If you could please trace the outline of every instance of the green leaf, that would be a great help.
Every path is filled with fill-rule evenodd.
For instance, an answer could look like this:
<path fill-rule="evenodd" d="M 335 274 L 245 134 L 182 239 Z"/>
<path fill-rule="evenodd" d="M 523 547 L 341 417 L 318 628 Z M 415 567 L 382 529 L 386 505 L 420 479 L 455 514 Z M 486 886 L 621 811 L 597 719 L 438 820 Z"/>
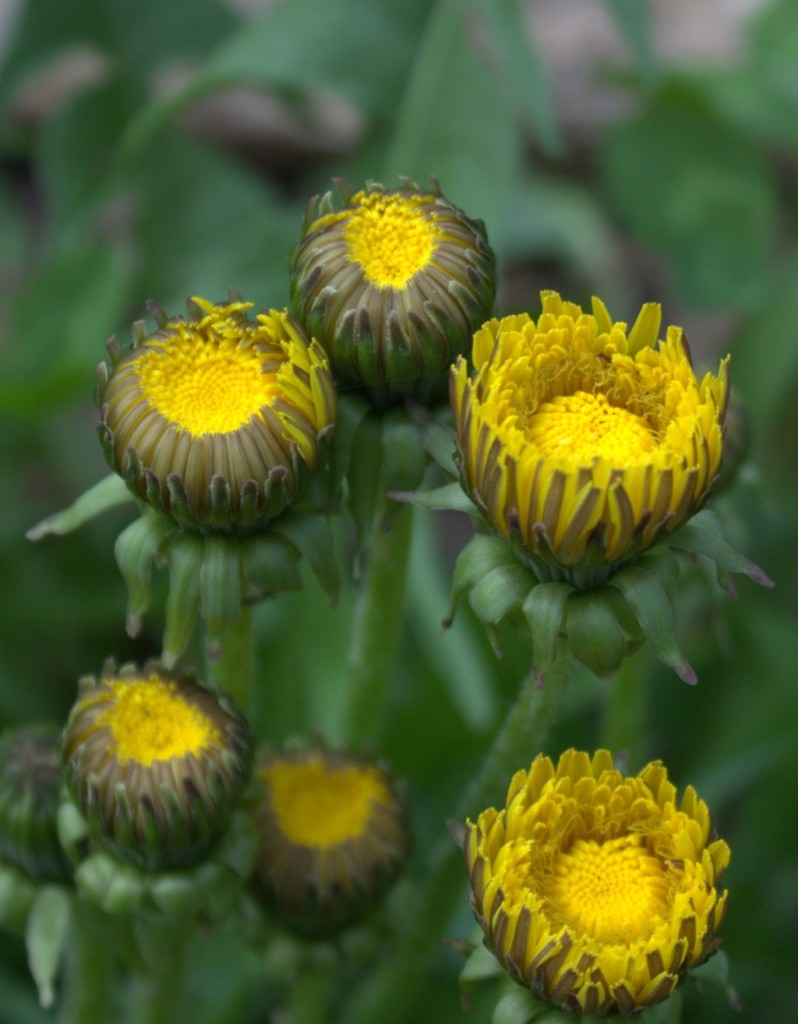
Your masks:
<path fill-rule="evenodd" d="M 605 588 L 601 587 L 593 590 L 573 593 L 567 603 L 566 626 L 568 649 L 575 658 L 584 664 L 599 678 L 605 678 L 617 670 L 628 651 L 628 638 L 615 616 Z"/>
<path fill-rule="evenodd" d="M 168 548 L 169 587 L 166 605 L 162 660 L 167 669 L 173 667 L 191 637 L 200 603 L 200 574 L 204 553 L 204 546 L 202 538 L 182 532 Z"/>
<path fill-rule="evenodd" d="M 464 209 L 469 216 L 483 219 L 488 226 L 505 222 L 520 175 L 520 150 L 518 134 L 502 87 L 475 46 L 468 30 L 469 5 L 460 0 L 436 0 L 407 78 L 404 94 L 393 119 L 393 133 L 386 145 L 381 179 L 392 182 L 399 175 L 407 175 L 423 185 L 431 175 L 438 178 L 447 197 Z"/>
<path fill-rule="evenodd" d="M 136 501 L 123 480 L 115 474 L 110 474 L 81 496 L 68 508 L 50 516 L 29 530 L 26 535 L 29 540 L 37 541 L 50 534 L 61 535 L 74 531 L 104 512 L 118 506 Z"/>
<path fill-rule="evenodd" d="M 109 325 L 118 323 L 127 302 L 131 280 L 130 267 L 120 251 L 96 239 L 95 222 L 89 215 L 70 227 L 69 234 L 57 248 L 49 253 L 47 262 L 18 290 L 9 306 L 7 335 L 9 340 L 0 388 L 0 410 L 30 417 L 57 401 L 92 390 L 94 367 L 104 355 L 102 345 L 109 332 Z"/>
<path fill-rule="evenodd" d="M 541 683 L 556 659 L 565 615 L 566 603 L 574 591 L 570 584 L 558 582 L 540 583 L 529 592 L 522 609 L 532 638 L 534 662 L 538 679 Z"/>
<path fill-rule="evenodd" d="M 392 1 L 379 4 L 365 4 L 360 0 L 340 0 L 334 5 L 325 0 L 285 0 L 275 3 L 245 23 L 227 39 L 183 89 L 150 105 L 132 125 L 124 146 L 126 157 L 139 159 L 158 134 L 191 102 L 216 90 L 242 84 L 280 90 L 290 95 L 301 95 L 320 88 L 340 94 L 360 108 L 387 115 L 396 102 L 396 94 L 416 44 L 420 11 L 426 6 L 421 0 Z"/>
<path fill-rule="evenodd" d="M 396 500 L 410 503 L 418 507 L 433 511 L 450 510 L 462 512 L 472 516 L 479 515 L 478 511 L 471 500 L 464 492 L 460 484 L 455 482 L 427 491 L 401 492 L 392 492 L 392 497 Z"/>
<path fill-rule="evenodd" d="M 420 485 L 428 462 L 427 452 L 419 443 L 417 429 L 403 409 L 389 410 L 383 414 L 382 437 L 382 452 L 381 489 L 389 494 L 380 523 L 380 529 L 389 529 L 402 508 L 402 504 L 390 498 L 390 492 L 416 488 Z"/>
<path fill-rule="evenodd" d="M 176 529 L 174 522 L 147 508 L 139 517 L 119 534 L 114 546 L 115 557 L 124 581 L 128 588 L 127 631 L 129 636 L 136 636 L 139 632 L 142 615 L 149 609 L 151 597 L 151 573 L 153 564 L 164 542 Z"/>
<path fill-rule="evenodd" d="M 473 584 L 468 595 L 469 602 L 478 618 L 485 623 L 496 625 L 512 610 L 519 609 L 536 581 L 530 570 L 516 561 L 516 564 L 501 565 L 491 569 L 482 577 Z"/>
<path fill-rule="evenodd" d="M 655 77 L 657 70 L 657 63 L 653 45 L 651 21 L 651 0 L 604 0 L 605 5 L 617 26 L 636 62 L 639 74 L 644 81 L 650 81 Z"/>
<path fill-rule="evenodd" d="M 692 552 L 709 558 L 721 568 L 731 572 L 744 574 L 757 583 L 766 587 L 771 587 L 775 584 L 760 568 L 733 549 L 724 539 L 721 526 L 714 514 L 709 510 L 704 510 L 698 513 L 669 537 L 668 542 L 670 547 Z"/>
<path fill-rule="evenodd" d="M 509 545 L 499 536 L 492 534 L 476 534 L 461 551 L 456 561 L 452 581 L 452 595 L 450 611 L 444 622 L 445 627 L 451 623 L 457 603 L 490 571 L 497 567 L 511 568 L 518 564 Z"/>
<path fill-rule="evenodd" d="M 637 565 L 633 565 L 619 571 L 609 579 L 608 585 L 616 587 L 623 595 L 636 617 L 641 629 L 657 657 L 672 668 L 683 681 L 691 685 L 697 682 L 695 673 L 679 649 L 674 632 L 673 614 L 668 596 L 656 574 Z"/>
<path fill-rule="evenodd" d="M 499 65 L 521 110 L 534 129 L 542 147 L 550 156 L 562 151 L 562 139 L 554 113 L 551 85 L 547 69 L 536 48 L 530 23 L 524 18 L 521 4 L 516 0 L 477 0 L 476 5 L 482 13 L 499 55 Z"/>
<path fill-rule="evenodd" d="M 54 984 L 68 940 L 71 916 L 70 895 L 66 889 L 52 884 L 41 888 L 31 908 L 26 928 L 25 939 L 31 973 L 37 986 L 41 1006 L 46 1009 L 52 1006 L 55 1000 Z"/>
<path fill-rule="evenodd" d="M 137 241 L 141 248 L 141 279 L 138 284 L 139 296 L 157 298 L 168 312 L 180 312 L 188 295 L 199 295 L 215 300 L 225 297 L 232 286 L 257 307 L 283 308 L 289 302 L 285 255 L 296 240 L 302 220 L 302 205 L 289 203 L 239 163 L 198 143 L 174 135 L 163 137 L 137 170 L 136 177 L 141 208 Z"/>
<path fill-rule="evenodd" d="M 308 564 L 326 593 L 336 600 L 340 585 L 340 579 L 333 541 L 329 526 L 323 515 L 317 512 L 303 513 L 289 511 L 275 521 L 271 528 L 275 534 L 284 538 L 293 544 Z"/>
<path fill-rule="evenodd" d="M 451 704 L 455 707 L 471 731 L 484 731 L 495 723 L 497 708 L 492 671 L 465 618 L 461 617 L 452 623 L 451 628 L 442 636 L 440 627 L 441 609 L 445 609 L 449 598 L 447 581 L 442 570 L 441 531 L 446 529 L 439 519 L 429 516 L 419 516 L 414 518 L 406 607 L 414 635 L 418 637 L 425 659 L 433 668 L 447 692 Z"/>
<path fill-rule="evenodd" d="M 770 257 L 775 236 L 777 214 L 775 184 L 763 158 L 746 138 L 684 98 L 662 95 L 638 118 L 606 134 L 599 147 L 600 165 L 609 198 L 629 231 L 666 261 L 670 275 L 683 298 L 699 307 L 732 310 L 748 309 L 761 298 L 770 273 Z"/>
<path fill-rule="evenodd" d="M 407 403 L 407 413 L 416 425 L 423 445 L 432 458 L 449 476 L 457 475 L 457 470 L 454 463 L 455 441 L 453 428 L 449 423 L 445 423 L 428 411 L 425 407 L 411 401 Z"/>

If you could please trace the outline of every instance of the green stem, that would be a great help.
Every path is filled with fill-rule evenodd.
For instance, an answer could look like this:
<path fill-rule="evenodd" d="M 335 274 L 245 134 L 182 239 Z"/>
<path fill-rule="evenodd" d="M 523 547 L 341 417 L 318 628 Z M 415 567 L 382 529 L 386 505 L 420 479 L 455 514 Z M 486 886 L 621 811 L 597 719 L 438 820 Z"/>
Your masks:
<path fill-rule="evenodd" d="M 366 740 L 372 743 L 382 727 L 385 708 L 385 695 L 391 680 L 404 621 L 403 611 L 412 522 L 412 510 L 404 507 L 388 532 L 375 528 L 370 539 L 367 568 L 357 600 L 347 663 L 347 685 L 342 697 L 339 719 L 339 732 L 348 743 L 355 743 Z"/>
<path fill-rule="evenodd" d="M 430 857 L 428 874 L 420 891 L 416 910 L 410 925 L 399 939 L 400 944 L 390 962 L 379 968 L 345 1008 L 340 1018 L 348 1024 L 400 1024 L 411 1019 L 421 988 L 429 976 L 430 964 L 444 936 L 446 926 L 459 905 L 466 905 L 466 878 L 462 851 L 451 839 L 437 844 Z M 544 688 L 537 687 L 533 671 L 524 680 L 517 699 L 492 745 L 479 773 L 466 789 L 457 809 L 457 820 L 477 813 L 500 800 L 514 772 L 529 765 L 543 745 L 568 677 L 569 662 L 561 656 L 548 672 Z"/>
<path fill-rule="evenodd" d="M 306 963 L 296 978 L 291 994 L 288 1010 L 288 1024 L 323 1024 L 330 1018 L 330 1004 L 333 975 L 331 965 L 312 965 Z"/>
<path fill-rule="evenodd" d="M 241 711 L 248 717 L 252 715 L 255 690 L 255 640 L 253 624 L 253 606 L 244 605 L 225 637 L 218 659 L 208 662 L 209 679 L 215 687 L 232 696 Z"/>
<path fill-rule="evenodd" d="M 59 1011 L 59 1020 L 65 1024 L 94 1024 L 115 1019 L 113 998 L 118 966 L 115 959 L 115 938 L 113 934 L 113 924 L 92 906 L 75 901 L 73 911 L 73 926 L 67 961 L 67 971 L 64 998 Z"/>
<path fill-rule="evenodd" d="M 139 940 L 142 956 L 146 966 L 146 973 L 131 993 L 129 1024 L 172 1024 L 183 1019 L 184 975 L 187 947 L 190 940 L 187 930 L 172 922 L 150 918 L 139 921 Z"/>
<path fill-rule="evenodd" d="M 624 752 L 632 769 L 639 768 L 645 734 L 646 706 L 646 696 L 647 692 L 644 663 L 648 652 L 643 651 L 636 655 L 625 658 L 609 685 L 609 690 L 605 704 L 602 730 L 604 746 L 615 755 Z"/>

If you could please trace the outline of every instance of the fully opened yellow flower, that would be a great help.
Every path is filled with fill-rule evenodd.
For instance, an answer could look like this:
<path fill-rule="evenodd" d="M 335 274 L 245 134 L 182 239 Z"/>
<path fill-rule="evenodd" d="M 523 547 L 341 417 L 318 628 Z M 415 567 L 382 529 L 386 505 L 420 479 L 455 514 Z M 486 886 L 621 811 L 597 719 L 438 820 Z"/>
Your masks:
<path fill-rule="evenodd" d="M 91 829 L 101 844 L 146 869 L 185 866 L 197 862 L 219 835 L 248 779 L 252 748 L 250 734 L 245 720 L 226 698 L 212 693 L 193 681 L 166 674 L 157 665 L 116 667 L 109 661 L 100 680 L 88 676 L 80 681 L 80 694 L 65 729 L 63 745 L 68 784 Z"/>
<path fill-rule="evenodd" d="M 265 754 L 257 771 L 265 792 L 255 818 L 261 840 L 257 871 L 258 890 L 266 903 L 288 927 L 312 935 L 331 934 L 368 913 L 395 879 L 409 855 L 411 843 L 407 812 L 388 773 L 377 765 L 320 748 Z"/>
<path fill-rule="evenodd" d="M 215 305 L 194 297 L 192 318 L 161 318 L 159 331 L 143 339 L 113 366 L 109 377 L 104 365 L 100 370 L 101 438 L 110 466 L 127 481 L 134 494 L 177 520 L 183 526 L 206 532 L 248 532 L 275 517 L 298 493 L 302 468 L 314 469 L 319 461 L 319 444 L 335 423 L 336 401 L 326 358 L 319 345 L 307 339 L 298 323 L 286 313 L 272 310 L 253 321 L 246 315 L 252 304 L 239 302 Z"/>
<path fill-rule="evenodd" d="M 324 345 L 342 378 L 362 386 L 380 407 L 411 396 L 424 401 L 444 390 L 448 367 L 455 356 L 468 348 L 473 331 L 490 315 L 495 291 L 494 259 L 482 221 L 473 220 L 444 197 L 435 181 L 427 191 L 406 180 L 400 189 L 387 190 L 373 182 L 353 195 L 338 183 L 343 208 L 336 208 L 330 193 L 310 203 L 301 239 L 291 255 L 291 289 L 293 309 L 308 331 Z"/>
<path fill-rule="evenodd" d="M 702 505 L 720 468 L 723 448 L 723 422 L 728 392 L 726 359 L 721 362 L 718 376 L 696 377 L 681 328 L 669 327 L 664 341 L 659 341 L 660 306 L 645 304 L 630 332 L 622 322 L 613 323 L 602 301 L 594 298 L 592 315 L 550 291 L 542 293 L 542 313 L 536 322 L 526 313 L 488 322 L 474 335 L 473 360 L 476 373 L 470 377 L 465 359 L 459 358 L 451 376 L 450 387 L 463 485 L 496 531 L 509 541 L 541 580 L 561 579 L 580 587 L 595 585 L 663 535 L 675 530 Z"/>
<path fill-rule="evenodd" d="M 724 915 L 728 892 L 719 892 L 718 881 L 730 858 L 727 843 L 712 837 L 709 811 L 690 786 L 679 801 L 661 762 L 651 762 L 637 776 L 625 777 L 614 768 L 610 752 L 601 749 L 593 756 L 570 749 L 555 766 L 548 757 L 538 756 L 527 771 L 517 771 L 509 786 L 505 808 L 484 810 L 475 823 L 467 822 L 464 849 L 473 891 L 472 902 L 488 946 L 501 964 L 515 979 L 547 1000 L 584 1014 L 628 1013 L 664 1000 L 694 967 L 711 955 L 717 947 L 716 931 Z"/>

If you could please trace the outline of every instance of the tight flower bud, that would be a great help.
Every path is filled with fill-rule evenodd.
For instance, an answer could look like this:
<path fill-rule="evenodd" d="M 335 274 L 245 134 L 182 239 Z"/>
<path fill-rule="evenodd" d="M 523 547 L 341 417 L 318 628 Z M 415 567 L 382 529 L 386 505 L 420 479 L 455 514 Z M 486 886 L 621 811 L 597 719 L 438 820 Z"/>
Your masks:
<path fill-rule="evenodd" d="M 62 881 L 71 877 L 71 867 L 58 839 L 56 823 L 59 799 L 63 782 L 58 729 L 42 726 L 27 726 L 7 733 L 0 738 L 0 858 L 21 870 L 34 881 Z"/>
<path fill-rule="evenodd" d="M 257 888 L 266 905 L 292 930 L 312 936 L 326 936 L 361 918 L 376 905 L 402 869 L 412 847 L 406 809 L 385 769 L 351 756 L 317 749 L 264 754 L 257 771 L 265 791 L 255 818 L 261 844 L 255 875 Z"/>
<path fill-rule="evenodd" d="M 427 191 L 404 179 L 402 188 L 387 190 L 373 182 L 353 195 L 339 183 L 340 209 L 330 193 L 310 201 L 301 239 L 290 257 L 292 306 L 307 330 L 323 344 L 343 381 L 360 385 L 379 408 L 412 397 L 424 403 L 444 391 L 448 368 L 455 356 L 469 349 L 472 333 L 490 314 L 495 293 L 494 258 L 483 223 L 468 217 L 444 197 L 435 181 Z"/>
<path fill-rule="evenodd" d="M 64 756 L 69 787 L 95 838 L 106 848 L 148 870 L 187 866 L 197 862 L 218 838 L 247 781 L 251 757 L 251 737 L 245 720 L 224 696 L 218 696 L 192 681 L 167 674 L 154 664 L 140 669 L 130 664 L 118 669 L 108 662 L 99 681 L 90 676 L 81 680 L 79 695 L 64 732 Z"/>

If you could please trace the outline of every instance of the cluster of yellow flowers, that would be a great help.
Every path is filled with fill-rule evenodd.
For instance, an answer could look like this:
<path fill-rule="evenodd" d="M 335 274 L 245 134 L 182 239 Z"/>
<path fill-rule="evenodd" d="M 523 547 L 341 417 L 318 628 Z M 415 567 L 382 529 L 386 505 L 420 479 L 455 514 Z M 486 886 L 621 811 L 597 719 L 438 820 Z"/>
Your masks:
<path fill-rule="evenodd" d="M 647 636 L 660 656 L 690 678 L 661 622 L 669 605 L 658 569 L 640 575 L 653 546 L 671 539 L 703 505 L 721 468 L 729 360 L 699 379 L 682 329 L 670 326 L 660 340 L 661 308 L 645 304 L 630 330 L 594 298 L 590 313 L 548 291 L 536 320 L 527 312 L 492 320 L 496 264 L 483 224 L 466 216 L 433 185 L 426 191 L 407 181 L 392 191 L 376 185 L 314 199 L 291 259 L 291 309 L 251 315 L 252 305 L 235 296 L 220 304 L 193 297 L 186 317 L 168 317 L 154 307 L 158 330 L 148 336 L 139 325 L 127 353 L 109 343 L 110 362 L 98 368 L 99 433 L 107 459 L 120 484 L 105 485 L 79 510 L 50 520 L 33 533 L 60 532 L 131 494 L 143 514 L 119 539 L 116 556 L 130 589 L 129 628 L 134 631 L 149 602 L 149 572 L 157 560 L 168 562 L 172 578 L 162 664 L 118 668 L 110 661 L 99 679 L 85 678 L 64 734 L 63 755 L 72 802 L 96 848 L 72 846 L 79 884 L 111 909 L 116 898 L 109 855 L 153 874 L 205 865 L 191 880 L 191 895 L 157 881 L 140 886 L 134 899 L 202 907 L 207 870 L 226 834 L 248 827 L 258 838 L 255 862 L 235 862 L 265 905 L 293 930 L 310 935 L 333 933 L 363 915 L 391 885 L 411 852 L 407 807 L 384 766 L 324 748 L 255 751 L 247 721 L 228 699 L 169 669 L 181 655 L 200 609 L 213 658 L 244 603 L 298 585 L 295 561 L 304 552 L 329 590 L 338 585 L 321 524 L 340 480 L 324 481 L 341 397 L 355 388 L 380 412 L 410 399 L 429 404 L 449 392 L 453 424 L 449 466 L 469 500 L 471 513 L 524 570 L 516 604 L 528 618 L 538 666 L 560 640 L 597 672 L 610 671 Z M 555 763 L 540 755 L 512 778 L 504 808 L 486 810 L 464 826 L 463 845 L 475 910 L 487 947 L 510 976 L 546 1000 L 581 1014 L 632 1013 L 667 998 L 692 968 L 714 953 L 728 895 L 718 887 L 730 849 L 712 834 L 708 809 L 689 786 L 680 801 L 659 761 L 626 778 L 603 749 L 592 755 L 570 750 Z M 0 853 L 22 867 L 30 865 L 34 831 L 9 816 L 20 789 L 0 763 Z M 71 871 L 50 834 L 45 859 L 49 871 Z"/>

